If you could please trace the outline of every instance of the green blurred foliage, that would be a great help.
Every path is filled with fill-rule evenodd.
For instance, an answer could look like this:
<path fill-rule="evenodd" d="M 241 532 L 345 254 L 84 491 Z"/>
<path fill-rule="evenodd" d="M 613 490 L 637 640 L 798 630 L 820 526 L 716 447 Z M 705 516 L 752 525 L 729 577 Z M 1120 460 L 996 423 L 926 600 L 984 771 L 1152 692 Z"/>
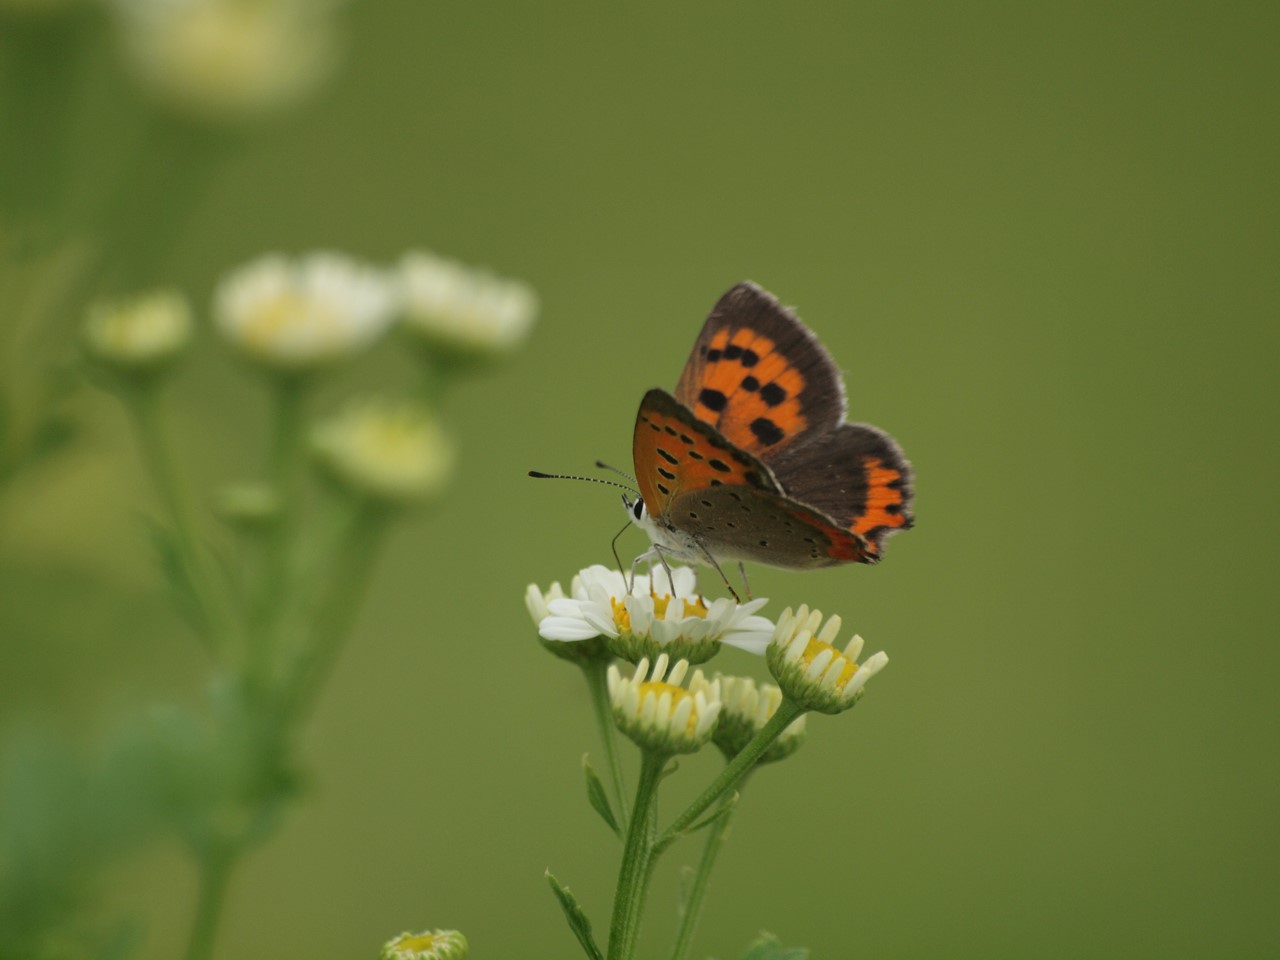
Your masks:
<path fill-rule="evenodd" d="M 44 211 L 62 160 L 73 187 L 49 224 L 124 224 L 104 288 L 164 280 L 205 303 L 219 274 L 264 250 L 332 247 L 380 260 L 419 244 L 530 280 L 545 306 L 534 341 L 502 371 L 459 387 L 447 409 L 463 455 L 448 508 L 399 529 L 306 742 L 306 802 L 236 878 L 220 956 L 361 956 L 401 928 L 461 928 L 478 956 L 566 957 L 575 949 L 542 875 L 549 865 L 601 928 L 619 847 L 583 801 L 578 760 L 596 745 L 580 678 L 536 645 L 521 592 L 606 558 L 623 513 L 607 490 L 526 481 L 527 468 L 582 471 L 598 456 L 626 467 L 633 412 L 646 387 L 673 385 L 705 311 L 731 282 L 750 276 L 797 306 L 845 371 L 852 417 L 890 429 L 916 465 L 918 529 L 893 540 L 882 566 L 801 574 L 753 570 L 756 594 L 835 612 L 894 661 L 850 716 L 814 719 L 805 749 L 752 781 L 713 882 L 698 951 L 729 956 L 762 924 L 817 956 L 1269 957 L 1280 948 L 1271 908 L 1280 889 L 1273 530 L 1278 282 L 1275 8 L 1265 4 L 908 4 L 492 5 L 385 0 L 345 11 L 346 60 L 333 82 L 293 111 L 214 135 L 143 106 L 92 16 L 25 63 L 6 57 L 3 95 L 47 124 L 49 161 L 2 172 L 8 211 Z M 119 408 L 99 392 L 48 388 L 75 435 L 17 474 L 0 501 L 0 701 L 7 742 L 49 727 L 56 743 L 7 773 L 6 805 L 23 804 L 32 845 L 55 819 L 106 836 L 56 800 L 116 754 L 120 725 L 149 703 L 184 703 L 158 728 L 196 750 L 207 663 L 163 591 L 140 518 L 155 511 Z M 206 503 L 224 482 L 253 476 L 264 444 L 260 385 L 206 342 L 174 385 L 182 455 Z M 161 840 L 93 875 L 100 915 L 140 920 L 147 959 L 179 953 L 195 897 L 193 867 Z M 4 346 L 6 396 L 32 397 L 33 367 L 68 359 L 76 314 Z M 642 949 L 657 955 L 672 933 L 677 868 L 698 856 L 695 844 L 674 850 L 660 868 Z M 406 361 L 387 349 L 341 374 L 343 391 L 380 384 Z M 716 770 L 707 750 L 670 782 L 670 812 Z M 55 282 L 63 263 L 40 231 L 30 256 Z M 150 187 L 177 178 L 190 202 L 163 205 Z M 729 650 L 722 666 L 763 675 L 763 665 Z M 8 408 L 5 430 L 31 422 L 29 410 Z M 47 858 L 73 873 L 57 839 Z"/>

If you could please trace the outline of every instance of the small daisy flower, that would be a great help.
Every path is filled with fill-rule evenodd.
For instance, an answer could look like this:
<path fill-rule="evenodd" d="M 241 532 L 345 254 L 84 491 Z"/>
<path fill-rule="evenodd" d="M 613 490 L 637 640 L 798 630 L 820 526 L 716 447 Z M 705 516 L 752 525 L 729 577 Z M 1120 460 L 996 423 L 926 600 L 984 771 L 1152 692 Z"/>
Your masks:
<path fill-rule="evenodd" d="M 175 358 L 190 342 L 193 326 L 191 310 L 186 298 L 178 292 L 163 290 L 121 300 L 98 303 L 90 309 L 84 328 L 84 338 L 87 349 L 98 360 L 113 367 L 138 373 L 158 370 Z"/>
<path fill-rule="evenodd" d="M 612 658 L 600 636 L 592 636 L 576 641 L 553 640 L 540 636 L 540 642 L 546 650 L 559 658 L 577 663 Z M 527 587 L 525 598 L 526 607 L 536 628 L 550 616 L 549 606 L 553 601 L 565 599 L 565 594 L 559 582 L 553 582 L 550 588 L 544 592 L 534 583 Z"/>
<path fill-rule="evenodd" d="M 834 615 L 823 625 L 821 612 L 802 605 L 795 612 L 788 608 L 779 619 L 766 653 L 769 668 L 785 696 L 807 710 L 835 714 L 852 707 L 860 697 L 866 682 L 887 664 L 888 656 L 879 651 L 860 665 L 855 661 L 863 648 L 862 637 L 855 635 L 842 651 L 833 646 L 841 625 L 840 617 Z"/>
<path fill-rule="evenodd" d="M 758 654 L 763 654 L 773 630 L 772 621 L 755 614 L 767 601 L 760 598 L 741 605 L 725 597 L 709 603 L 697 594 L 695 572 L 687 567 L 674 567 L 669 578 L 665 570 L 655 570 L 653 576 L 637 575 L 630 591 L 624 574 L 596 564 L 579 572 L 572 583 L 571 597 L 548 601 L 549 616 L 540 621 L 539 632 L 543 639 L 570 642 L 601 636 L 614 655 L 634 663 L 663 653 L 698 664 L 707 661 L 724 643 Z"/>
<path fill-rule="evenodd" d="M 468 947 L 466 939 L 458 930 L 434 930 L 417 933 L 405 932 L 384 944 L 379 960 L 464 960 L 467 954 Z"/>
<path fill-rule="evenodd" d="M 522 343 L 533 325 L 538 309 L 537 299 L 531 288 L 521 282 L 502 278 L 423 251 L 412 251 L 401 259 L 397 273 L 401 289 L 404 327 L 430 344 L 449 353 L 479 357 L 509 352 Z"/>
<path fill-rule="evenodd" d="M 752 740 L 774 714 L 783 701 L 782 689 L 772 684 L 757 684 L 752 678 L 719 675 L 715 677 L 721 685 L 722 713 L 713 739 L 727 759 L 732 759 Z M 805 717 L 801 715 L 789 725 L 757 761 L 762 764 L 782 760 L 794 753 L 803 743 L 807 735 Z"/>
<path fill-rule="evenodd" d="M 382 335 L 394 319 L 396 292 L 381 272 L 336 253 L 314 253 L 294 259 L 268 254 L 233 272 L 219 284 L 215 297 L 215 321 L 221 333 L 249 358 L 277 369 L 295 371 L 316 367 L 354 354 Z"/>
<path fill-rule="evenodd" d="M 386 503 L 405 503 L 427 499 L 441 492 L 451 475 L 455 457 L 454 448 L 437 421 L 428 411 L 410 403 L 372 400 L 352 402 L 338 413 L 314 428 L 311 439 L 313 449 L 324 466 L 343 483 L 357 492 Z"/>
<path fill-rule="evenodd" d="M 687 690 L 680 685 L 689 668 L 689 661 L 679 660 L 668 672 L 669 658 L 664 654 L 657 656 L 651 673 L 649 660 L 643 658 L 630 676 L 624 676 L 615 664 L 610 666 L 607 676 L 608 689 L 615 722 L 621 731 L 643 749 L 669 754 L 694 752 L 712 736 L 721 707 L 719 681 L 707 681 L 700 671 L 696 671 Z"/>
<path fill-rule="evenodd" d="M 231 119 L 255 116 L 293 103 L 312 91 L 330 72 L 336 58 L 337 36 L 330 4 L 301 0 L 274 0 L 270 2 L 246 2 L 242 0 L 115 0 L 114 5 L 126 60 L 139 81 L 155 98 L 203 119 Z"/>

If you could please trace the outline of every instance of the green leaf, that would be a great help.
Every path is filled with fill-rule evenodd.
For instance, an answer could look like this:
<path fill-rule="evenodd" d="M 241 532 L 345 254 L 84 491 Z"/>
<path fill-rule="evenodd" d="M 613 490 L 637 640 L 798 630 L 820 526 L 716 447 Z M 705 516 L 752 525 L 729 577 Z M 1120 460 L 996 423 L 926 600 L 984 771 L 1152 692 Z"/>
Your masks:
<path fill-rule="evenodd" d="M 616 835 L 621 837 L 621 830 L 617 820 L 612 810 L 603 784 L 589 762 L 588 757 L 584 754 L 582 761 L 589 803 Z"/>
<path fill-rule="evenodd" d="M 571 929 L 587 956 L 591 960 L 604 960 L 603 955 L 592 936 L 590 921 L 568 888 L 563 886 L 548 870 L 545 875 L 564 912 Z"/>
<path fill-rule="evenodd" d="M 808 960 L 809 952 L 807 948 L 784 948 L 776 936 L 763 931 L 741 956 L 739 960 Z"/>

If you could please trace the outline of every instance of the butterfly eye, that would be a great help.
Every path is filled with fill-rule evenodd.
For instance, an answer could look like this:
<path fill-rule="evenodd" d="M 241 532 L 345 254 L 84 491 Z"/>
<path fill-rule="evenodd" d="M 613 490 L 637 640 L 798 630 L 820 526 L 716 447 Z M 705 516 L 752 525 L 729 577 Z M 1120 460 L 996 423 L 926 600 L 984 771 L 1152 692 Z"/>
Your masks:
<path fill-rule="evenodd" d="M 637 498 L 631 506 L 632 512 L 637 521 L 641 520 L 645 511 L 644 503 L 642 498 Z"/>

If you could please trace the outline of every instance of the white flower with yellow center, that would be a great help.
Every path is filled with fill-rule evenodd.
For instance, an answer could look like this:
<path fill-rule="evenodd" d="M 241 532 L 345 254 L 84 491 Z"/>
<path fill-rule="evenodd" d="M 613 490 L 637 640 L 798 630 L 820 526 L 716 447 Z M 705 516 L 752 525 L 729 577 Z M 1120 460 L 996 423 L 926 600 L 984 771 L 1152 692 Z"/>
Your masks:
<path fill-rule="evenodd" d="M 382 949 L 380 960 L 464 960 L 467 954 L 468 946 L 466 939 L 458 930 L 435 930 L 416 933 L 405 932 L 385 944 Z"/>
<path fill-rule="evenodd" d="M 769 721 L 783 701 L 782 689 L 772 684 L 760 684 L 748 677 L 717 675 L 716 679 L 720 682 L 723 708 L 713 740 L 729 760 L 738 754 Z M 781 760 L 795 752 L 802 744 L 807 734 L 805 716 L 801 715 L 788 726 L 761 756 L 757 763 L 766 763 Z"/>
<path fill-rule="evenodd" d="M 423 251 L 412 251 L 401 259 L 398 270 L 405 328 L 432 344 L 449 352 L 480 356 L 508 352 L 524 341 L 533 325 L 538 309 L 537 299 L 530 287 L 518 281 L 502 278 Z"/>
<path fill-rule="evenodd" d="M 455 456 L 453 446 L 435 418 L 423 408 L 404 402 L 366 400 L 348 404 L 344 409 L 313 429 L 311 440 L 315 453 L 332 474 L 355 491 L 384 502 L 402 503 L 426 499 L 440 493 L 451 475 Z"/>
<path fill-rule="evenodd" d="M 690 666 L 688 661 L 680 660 L 668 671 L 669 658 L 664 653 L 656 658 L 650 673 L 650 662 L 643 658 L 630 676 L 624 676 L 616 664 L 610 666 L 607 676 L 608 691 L 614 719 L 620 730 L 642 748 L 666 754 L 694 752 L 712 736 L 721 708 L 719 682 L 706 680 L 700 670 L 695 672 L 688 689 L 680 686 Z"/>
<path fill-rule="evenodd" d="M 709 603 L 697 593 L 695 571 L 686 567 L 674 567 L 669 578 L 665 570 L 656 569 L 652 577 L 638 574 L 630 586 L 621 572 L 599 565 L 585 568 L 574 578 L 569 597 L 548 601 L 549 615 L 539 623 L 539 634 L 546 640 L 571 642 L 603 637 L 613 655 L 634 662 L 664 654 L 695 663 L 706 662 L 724 643 L 757 654 L 763 653 L 773 632 L 773 622 L 755 614 L 767 601 L 759 598 L 740 605 L 725 597 Z"/>
<path fill-rule="evenodd" d="M 220 331 L 247 357 L 283 370 L 301 370 L 318 366 L 357 353 L 381 336 L 393 321 L 397 293 L 382 272 L 335 253 L 318 252 L 292 259 L 277 255 L 267 255 L 235 271 L 220 283 L 215 296 L 215 321 Z"/>
<path fill-rule="evenodd" d="M 834 646 L 842 621 L 834 615 L 823 625 L 821 612 L 802 605 L 796 610 L 786 609 L 779 619 L 766 653 L 769 669 L 786 697 L 806 709 L 831 714 L 838 713 L 853 706 L 860 697 L 867 681 L 888 663 L 888 655 L 879 651 L 860 665 L 856 662 L 865 642 L 855 634 L 842 651 Z"/>
<path fill-rule="evenodd" d="M 329 74 L 336 58 L 337 37 L 331 3 L 306 0 L 114 0 L 118 23 L 127 63 L 149 92 L 159 99 L 203 118 L 228 119 L 257 115 L 293 103 L 311 91 Z"/>
<path fill-rule="evenodd" d="M 90 310 L 84 328 L 85 343 L 90 353 L 102 362 L 125 369 L 140 371 L 157 369 L 172 360 L 190 341 L 193 328 L 191 309 L 185 297 L 178 292 L 164 290 L 131 298 L 95 304 Z"/>

